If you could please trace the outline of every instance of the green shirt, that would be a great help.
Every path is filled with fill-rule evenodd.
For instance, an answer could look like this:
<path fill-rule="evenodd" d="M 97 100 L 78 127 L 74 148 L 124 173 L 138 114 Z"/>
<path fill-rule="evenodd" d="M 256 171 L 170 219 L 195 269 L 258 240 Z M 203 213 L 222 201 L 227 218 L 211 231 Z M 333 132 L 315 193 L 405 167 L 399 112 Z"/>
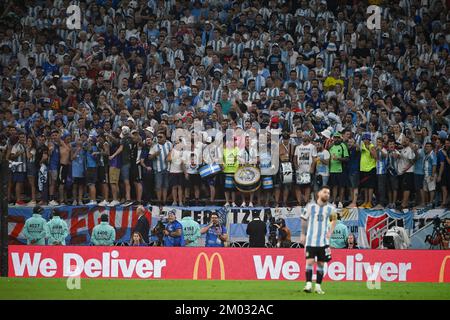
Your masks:
<path fill-rule="evenodd" d="M 227 100 L 222 100 L 219 102 L 222 108 L 222 112 L 224 115 L 228 115 L 228 114 L 231 109 L 232 105 L 231 101 Z"/>
<path fill-rule="evenodd" d="M 33 214 L 32 217 L 28 218 L 25 223 L 23 230 L 23 234 L 27 240 L 27 244 L 38 245 L 45 245 L 45 240 L 47 236 L 47 223 L 45 219 L 39 214 Z M 32 239 L 36 241 L 35 243 L 31 243 Z"/>
<path fill-rule="evenodd" d="M 116 236 L 116 232 L 114 228 L 107 222 L 102 221 L 99 225 L 95 226 L 92 232 L 91 242 L 95 245 L 104 246 L 110 246 L 114 245 L 114 243 Z"/>
<path fill-rule="evenodd" d="M 338 220 L 331 236 L 330 241 L 330 247 L 335 248 L 345 248 L 348 237 L 348 229 L 346 225 L 340 221 Z"/>
<path fill-rule="evenodd" d="M 65 238 L 69 235 L 67 223 L 58 216 L 54 216 L 47 224 L 48 236 L 48 244 L 51 245 L 58 244 L 65 245 Z"/>
<path fill-rule="evenodd" d="M 225 148 L 223 151 L 223 157 L 224 161 L 223 162 L 224 168 L 223 172 L 226 173 L 235 173 L 237 170 L 239 166 L 239 162 L 237 157 L 239 153 L 239 149 L 236 147 L 232 148 Z"/>
<path fill-rule="evenodd" d="M 360 170 L 362 172 L 369 172 L 373 169 L 376 168 L 376 159 L 372 157 L 371 152 L 370 154 L 370 149 L 374 148 L 374 145 L 372 144 L 369 145 L 369 148 L 366 147 L 364 143 L 362 143 L 361 146 Z"/>
<path fill-rule="evenodd" d="M 183 232 L 185 241 L 187 240 L 190 242 L 185 246 L 190 247 L 194 247 L 198 246 L 198 240 L 201 236 L 200 229 L 200 225 L 191 217 L 185 217 L 181 219 L 181 224 L 183 228 Z"/>
<path fill-rule="evenodd" d="M 343 172 L 343 168 L 342 161 L 338 160 L 333 160 L 333 155 L 339 158 L 344 158 L 349 157 L 348 149 L 345 143 L 341 143 L 340 145 L 333 144 L 329 150 L 330 156 L 330 173 L 341 173 Z"/>

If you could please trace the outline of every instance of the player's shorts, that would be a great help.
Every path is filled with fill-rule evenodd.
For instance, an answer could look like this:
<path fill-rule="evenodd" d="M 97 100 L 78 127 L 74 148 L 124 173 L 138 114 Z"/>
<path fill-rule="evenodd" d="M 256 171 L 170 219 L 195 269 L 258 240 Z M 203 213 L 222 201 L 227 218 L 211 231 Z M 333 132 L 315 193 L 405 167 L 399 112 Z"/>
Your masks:
<path fill-rule="evenodd" d="M 318 247 L 306 246 L 305 251 L 305 258 L 308 259 L 312 259 L 317 258 L 318 263 L 319 262 L 327 262 L 331 260 L 331 251 L 328 245 L 323 247 Z"/>

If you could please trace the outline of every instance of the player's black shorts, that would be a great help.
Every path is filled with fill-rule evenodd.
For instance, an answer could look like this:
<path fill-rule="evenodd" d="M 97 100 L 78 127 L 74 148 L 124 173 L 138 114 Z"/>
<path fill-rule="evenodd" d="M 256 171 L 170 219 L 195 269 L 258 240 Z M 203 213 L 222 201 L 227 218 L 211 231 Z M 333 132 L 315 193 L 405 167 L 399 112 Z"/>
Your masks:
<path fill-rule="evenodd" d="M 331 251 L 329 247 L 330 246 L 318 247 L 307 246 L 305 249 L 305 258 L 308 259 L 313 259 L 317 257 L 317 261 L 320 262 L 327 262 L 331 260 Z"/>

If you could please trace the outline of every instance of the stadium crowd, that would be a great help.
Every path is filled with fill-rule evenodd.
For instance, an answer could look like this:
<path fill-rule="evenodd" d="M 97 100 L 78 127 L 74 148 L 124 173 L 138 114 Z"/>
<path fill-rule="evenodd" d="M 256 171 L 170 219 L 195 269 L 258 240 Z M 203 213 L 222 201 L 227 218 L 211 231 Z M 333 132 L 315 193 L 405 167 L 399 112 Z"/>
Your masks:
<path fill-rule="evenodd" d="M 4 2 L 0 33 L 0 142 L 11 167 L 8 196 L 9 203 L 18 205 L 96 204 L 110 206 L 152 203 L 180 205 L 217 202 L 225 197 L 225 205 L 304 205 L 322 184 L 332 187 L 332 200 L 338 206 L 387 207 L 401 209 L 429 205 L 447 207 L 450 182 L 449 92 L 450 70 L 449 57 L 450 23 L 445 0 L 376 1 L 382 9 L 380 29 L 368 30 L 367 1 L 228 1 L 97 0 L 87 1 L 47 0 L 41 1 Z M 262 184 L 259 190 L 240 193 L 242 202 L 236 199 L 236 184 L 232 177 L 241 165 L 259 166 Z M 274 170 L 273 159 L 265 152 L 252 147 L 255 136 L 278 148 L 279 170 Z M 80 5 L 81 30 L 69 29 L 66 9 L 71 4 Z M 225 136 L 227 129 L 242 129 L 245 139 L 227 141 L 223 149 L 214 148 L 217 137 Z M 220 163 L 219 174 L 200 175 L 203 164 Z M 173 132 L 183 128 L 190 133 L 181 139 Z"/>

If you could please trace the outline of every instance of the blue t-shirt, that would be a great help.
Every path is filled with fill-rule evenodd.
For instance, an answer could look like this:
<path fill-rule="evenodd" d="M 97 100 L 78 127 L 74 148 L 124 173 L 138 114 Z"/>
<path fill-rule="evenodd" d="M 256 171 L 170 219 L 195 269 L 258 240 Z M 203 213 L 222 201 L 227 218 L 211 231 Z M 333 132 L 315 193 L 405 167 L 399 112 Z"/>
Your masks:
<path fill-rule="evenodd" d="M 179 229 L 181 229 L 181 236 L 179 237 L 164 236 L 164 246 L 170 247 L 174 247 L 185 246 L 184 236 L 182 230 L 183 232 L 183 228 L 181 224 L 181 223 L 176 220 L 166 225 L 166 230 L 170 232 L 171 233 Z"/>
<path fill-rule="evenodd" d="M 357 151 L 356 148 L 352 148 L 350 149 L 349 150 L 349 159 L 347 165 L 349 175 L 357 173 L 360 171 L 360 162 L 361 152 Z"/>
<path fill-rule="evenodd" d="M 97 164 L 98 154 L 97 156 L 93 156 L 92 153 L 97 152 L 99 151 L 97 147 L 97 146 L 94 145 L 89 151 L 86 151 L 86 164 L 87 168 L 95 168 L 99 165 Z"/>
<path fill-rule="evenodd" d="M 52 153 L 50 154 L 49 165 L 49 170 L 51 171 L 58 170 L 59 165 L 60 161 L 60 150 L 59 145 L 56 145 L 55 143 Z"/>
<path fill-rule="evenodd" d="M 227 230 L 225 226 L 214 226 L 210 228 L 209 228 L 206 234 L 206 247 L 224 247 L 224 243 L 220 240 L 218 236 L 222 234 L 226 234 Z"/>
<path fill-rule="evenodd" d="M 85 151 L 83 150 L 81 151 L 80 151 L 72 162 L 72 176 L 75 178 L 83 178 L 85 175 Z"/>

